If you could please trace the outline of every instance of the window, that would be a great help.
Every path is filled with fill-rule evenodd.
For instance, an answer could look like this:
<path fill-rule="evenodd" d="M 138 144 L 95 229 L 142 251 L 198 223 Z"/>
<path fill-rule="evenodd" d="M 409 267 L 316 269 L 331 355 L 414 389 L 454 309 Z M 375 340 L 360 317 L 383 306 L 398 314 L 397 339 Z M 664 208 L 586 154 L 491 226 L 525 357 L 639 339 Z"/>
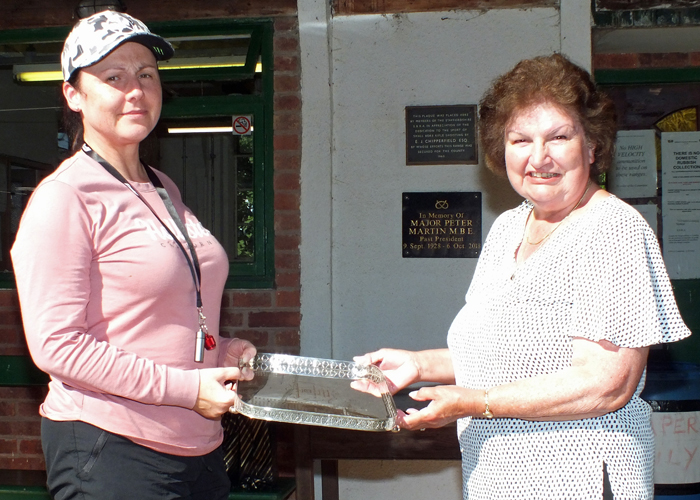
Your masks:
<path fill-rule="evenodd" d="M 175 48 L 175 58 L 161 64 L 164 97 L 161 121 L 140 149 L 145 161 L 169 175 L 180 188 L 184 201 L 226 249 L 231 264 L 227 288 L 272 287 L 274 277 L 272 179 L 272 24 L 267 21 L 253 22 L 215 21 L 150 24 L 152 30 L 170 41 Z M 49 30 L 18 30 L 0 33 L 0 131 L 11 140 L 0 142 L 0 227 L 2 251 L 0 286 L 14 287 L 9 251 L 16 232 L 18 219 L 33 188 L 68 155 L 66 140 L 60 129 L 60 51 L 69 27 Z"/>

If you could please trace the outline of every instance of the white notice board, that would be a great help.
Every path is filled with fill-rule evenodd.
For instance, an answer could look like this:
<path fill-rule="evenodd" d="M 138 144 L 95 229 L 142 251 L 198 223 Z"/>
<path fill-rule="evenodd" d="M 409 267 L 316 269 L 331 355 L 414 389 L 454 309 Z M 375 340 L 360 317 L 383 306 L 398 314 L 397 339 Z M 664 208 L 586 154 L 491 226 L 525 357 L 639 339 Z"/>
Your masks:
<path fill-rule="evenodd" d="M 700 482 L 700 433 L 700 411 L 692 412 L 653 412 L 651 420 L 652 428 L 655 439 L 655 450 L 654 483 L 659 484 L 690 484 Z"/>
<path fill-rule="evenodd" d="M 672 279 L 700 279 L 700 132 L 673 132 L 661 134 L 662 168 L 662 210 L 664 257 L 669 274 Z"/>
<path fill-rule="evenodd" d="M 626 130 L 617 132 L 616 151 L 612 167 L 608 175 L 608 182 L 610 191 L 620 198 L 643 198 L 656 197 L 657 193 L 657 138 L 655 130 Z"/>

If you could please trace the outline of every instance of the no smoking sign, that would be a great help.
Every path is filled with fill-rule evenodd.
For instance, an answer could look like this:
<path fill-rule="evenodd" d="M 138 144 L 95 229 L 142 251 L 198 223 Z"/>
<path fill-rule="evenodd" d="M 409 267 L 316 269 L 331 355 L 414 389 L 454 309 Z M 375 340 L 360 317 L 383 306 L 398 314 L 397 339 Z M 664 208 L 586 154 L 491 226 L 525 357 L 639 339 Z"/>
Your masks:
<path fill-rule="evenodd" d="M 249 115 L 244 115 L 242 116 L 233 116 L 233 120 L 232 125 L 233 130 L 232 131 L 233 135 L 250 135 L 252 132 L 252 117 Z"/>

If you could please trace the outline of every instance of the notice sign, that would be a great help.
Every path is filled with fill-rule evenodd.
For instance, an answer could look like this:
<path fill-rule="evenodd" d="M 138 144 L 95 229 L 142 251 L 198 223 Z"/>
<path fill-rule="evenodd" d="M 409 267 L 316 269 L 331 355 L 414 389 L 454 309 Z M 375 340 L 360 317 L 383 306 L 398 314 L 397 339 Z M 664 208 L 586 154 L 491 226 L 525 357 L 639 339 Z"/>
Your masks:
<path fill-rule="evenodd" d="M 612 169 L 608 175 L 610 191 L 620 198 L 649 198 L 657 196 L 657 159 L 656 134 L 654 130 L 634 130 L 632 131 L 619 131 L 617 135 L 615 156 Z"/>
<path fill-rule="evenodd" d="M 700 279 L 700 132 L 675 132 L 661 134 L 662 155 L 662 222 L 664 258 L 670 279 Z"/>
<path fill-rule="evenodd" d="M 252 116 L 248 115 L 241 116 L 232 116 L 232 131 L 233 135 L 251 135 L 252 131 Z"/>
<path fill-rule="evenodd" d="M 651 423 L 655 439 L 655 450 L 654 483 L 659 484 L 685 484 L 700 483 L 700 427 L 700 411 L 678 412 L 656 412 L 652 413 Z"/>
<path fill-rule="evenodd" d="M 404 258 L 478 258 L 481 248 L 481 225 L 482 221 L 480 192 L 419 192 L 417 193 L 403 193 L 402 254 Z"/>
<path fill-rule="evenodd" d="M 476 105 L 448 105 L 446 106 L 418 106 L 406 107 L 405 111 L 406 119 L 406 165 L 459 164 L 478 164 L 476 129 Z"/>

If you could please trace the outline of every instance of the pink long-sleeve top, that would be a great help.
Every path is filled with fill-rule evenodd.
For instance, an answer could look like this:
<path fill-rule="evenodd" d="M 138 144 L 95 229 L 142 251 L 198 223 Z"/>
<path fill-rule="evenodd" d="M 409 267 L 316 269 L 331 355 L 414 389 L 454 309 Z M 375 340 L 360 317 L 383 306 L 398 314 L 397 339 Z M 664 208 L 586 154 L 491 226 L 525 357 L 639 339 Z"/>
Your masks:
<path fill-rule="evenodd" d="M 175 184 L 161 172 L 157 172 L 195 246 L 201 267 L 203 306 L 209 332 L 217 338 L 217 349 L 205 352 L 204 363 L 194 363 L 195 336 L 198 326 L 194 281 L 182 251 L 144 203 L 89 156 L 79 151 L 36 187 L 22 218 L 12 254 L 25 332 L 30 352 L 37 366 L 51 376 L 48 394 L 39 411 L 44 417 L 59 421 L 81 420 L 158 451 L 183 456 L 200 456 L 213 450 L 223 441 L 220 422 L 206 419 L 192 410 L 198 396 L 200 368 L 218 367 L 225 354 L 229 339 L 219 339 L 219 311 L 229 263 L 224 249 L 183 204 Z M 149 183 L 131 183 L 174 233 L 180 235 L 154 187 Z"/>

